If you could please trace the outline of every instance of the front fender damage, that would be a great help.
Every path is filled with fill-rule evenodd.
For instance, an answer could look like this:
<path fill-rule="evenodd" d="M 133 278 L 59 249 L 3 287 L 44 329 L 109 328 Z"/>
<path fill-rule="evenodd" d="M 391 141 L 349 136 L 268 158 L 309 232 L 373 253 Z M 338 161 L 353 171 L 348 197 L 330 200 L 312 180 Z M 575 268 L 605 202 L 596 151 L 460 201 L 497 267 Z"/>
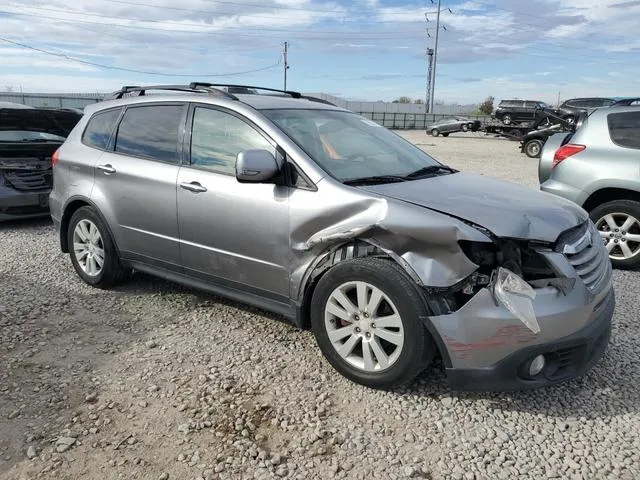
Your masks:
<path fill-rule="evenodd" d="M 296 267 L 292 273 L 292 298 L 300 299 L 308 279 L 315 268 L 337 246 L 356 239 L 373 245 L 397 261 L 420 286 L 444 288 L 457 284 L 477 270 L 478 266 L 469 259 L 460 248 L 459 241 L 491 242 L 489 238 L 480 231 L 457 219 L 422 207 L 387 199 L 365 197 L 335 205 L 323 211 L 320 223 L 315 217 L 313 223 L 292 224 L 292 244 Z"/>

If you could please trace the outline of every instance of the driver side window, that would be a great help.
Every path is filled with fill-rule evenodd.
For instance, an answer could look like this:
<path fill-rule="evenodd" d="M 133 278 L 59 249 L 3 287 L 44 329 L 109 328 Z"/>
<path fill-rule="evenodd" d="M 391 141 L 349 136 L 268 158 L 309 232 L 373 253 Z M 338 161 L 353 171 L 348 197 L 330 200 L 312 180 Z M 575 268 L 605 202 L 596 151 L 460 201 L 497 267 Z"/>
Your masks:
<path fill-rule="evenodd" d="M 259 149 L 267 150 L 275 154 L 275 149 L 265 137 L 251 126 L 239 118 L 235 116 L 219 110 L 201 107 L 195 107 L 194 112 L 190 149 L 191 153 L 191 165 L 194 167 L 226 175 L 235 175 L 236 154 L 246 150 Z"/>

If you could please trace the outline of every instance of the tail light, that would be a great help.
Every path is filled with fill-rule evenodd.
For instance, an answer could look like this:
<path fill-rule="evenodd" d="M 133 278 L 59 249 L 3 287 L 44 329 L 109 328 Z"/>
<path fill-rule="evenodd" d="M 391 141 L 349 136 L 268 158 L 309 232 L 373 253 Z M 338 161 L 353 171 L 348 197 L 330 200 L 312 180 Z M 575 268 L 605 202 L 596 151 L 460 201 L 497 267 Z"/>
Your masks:
<path fill-rule="evenodd" d="M 552 165 L 552 168 L 554 168 L 566 159 L 586 149 L 586 146 L 582 145 L 572 144 L 567 144 L 558 149 L 555 153 Z"/>
<path fill-rule="evenodd" d="M 54 153 L 51 158 L 52 167 L 55 167 L 59 161 L 60 155 L 60 151 L 58 148 Z"/>

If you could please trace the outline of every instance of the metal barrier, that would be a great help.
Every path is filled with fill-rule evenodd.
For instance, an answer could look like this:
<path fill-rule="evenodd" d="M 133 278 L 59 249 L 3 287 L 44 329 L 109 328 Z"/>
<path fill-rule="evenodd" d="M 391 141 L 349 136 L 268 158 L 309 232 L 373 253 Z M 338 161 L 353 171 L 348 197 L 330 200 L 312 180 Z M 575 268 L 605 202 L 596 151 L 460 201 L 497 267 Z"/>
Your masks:
<path fill-rule="evenodd" d="M 381 112 L 355 112 L 387 128 L 402 130 L 415 129 L 424 130 L 429 126 L 445 118 L 454 117 L 458 116 L 475 120 L 479 120 L 483 123 L 491 118 L 489 116 L 475 115 L 458 115 L 436 114 L 413 114 L 403 113 Z"/>

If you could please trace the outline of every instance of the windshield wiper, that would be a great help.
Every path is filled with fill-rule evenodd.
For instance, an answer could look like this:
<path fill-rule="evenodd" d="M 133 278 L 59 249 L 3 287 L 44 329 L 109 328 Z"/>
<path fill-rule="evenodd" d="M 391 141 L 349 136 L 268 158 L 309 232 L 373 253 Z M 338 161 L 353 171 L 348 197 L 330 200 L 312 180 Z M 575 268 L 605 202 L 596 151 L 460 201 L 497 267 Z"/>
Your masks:
<path fill-rule="evenodd" d="M 354 186 L 361 185 L 370 185 L 390 183 L 394 183 L 407 181 L 407 178 L 402 176 L 390 175 L 382 175 L 378 176 L 374 176 L 357 178 L 348 179 L 343 181 L 343 184 L 348 185 Z"/>
<path fill-rule="evenodd" d="M 443 165 L 433 165 L 424 167 L 409 174 L 404 177 L 407 180 L 411 180 L 434 175 L 439 173 L 444 174 L 448 174 L 457 173 L 458 171 L 450 167 Z"/>

